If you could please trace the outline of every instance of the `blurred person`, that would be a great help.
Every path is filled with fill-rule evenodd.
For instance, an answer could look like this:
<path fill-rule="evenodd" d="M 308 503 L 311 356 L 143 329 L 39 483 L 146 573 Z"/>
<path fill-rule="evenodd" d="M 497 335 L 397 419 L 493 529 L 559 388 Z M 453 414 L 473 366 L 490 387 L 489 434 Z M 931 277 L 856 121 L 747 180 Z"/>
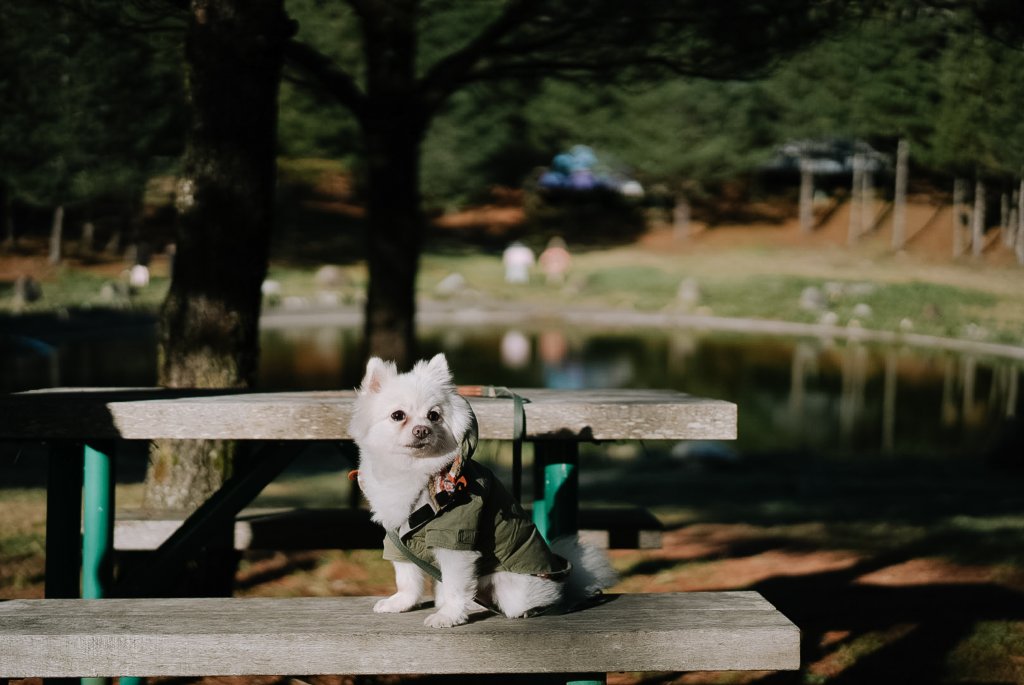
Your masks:
<path fill-rule="evenodd" d="M 546 276 L 548 285 L 560 285 L 565 282 L 566 274 L 571 265 L 572 258 L 563 239 L 556 236 L 549 241 L 547 246 L 539 257 L 539 266 Z"/>
<path fill-rule="evenodd" d="M 515 241 L 507 247 L 503 254 L 503 263 L 505 270 L 505 282 L 510 283 L 529 283 L 529 271 L 535 263 L 536 259 L 533 251 L 520 241 Z"/>

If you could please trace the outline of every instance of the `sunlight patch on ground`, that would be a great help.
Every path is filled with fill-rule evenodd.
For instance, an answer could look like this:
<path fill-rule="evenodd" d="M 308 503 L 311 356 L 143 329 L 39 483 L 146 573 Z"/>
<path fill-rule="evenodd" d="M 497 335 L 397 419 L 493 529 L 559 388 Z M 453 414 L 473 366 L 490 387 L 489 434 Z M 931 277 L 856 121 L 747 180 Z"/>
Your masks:
<path fill-rule="evenodd" d="M 857 584 L 883 586 L 920 586 L 934 584 L 967 584 L 1001 582 L 1001 570 L 992 566 L 969 566 L 957 564 L 940 559 L 930 558 L 917 558 L 876 570 L 861 576 L 855 581 Z"/>
<path fill-rule="evenodd" d="M 832 650 L 825 657 L 806 666 L 808 682 L 823 682 L 835 678 L 845 671 L 870 655 L 905 638 L 918 627 L 912 624 L 898 624 L 886 629 L 865 632 L 834 644 Z"/>

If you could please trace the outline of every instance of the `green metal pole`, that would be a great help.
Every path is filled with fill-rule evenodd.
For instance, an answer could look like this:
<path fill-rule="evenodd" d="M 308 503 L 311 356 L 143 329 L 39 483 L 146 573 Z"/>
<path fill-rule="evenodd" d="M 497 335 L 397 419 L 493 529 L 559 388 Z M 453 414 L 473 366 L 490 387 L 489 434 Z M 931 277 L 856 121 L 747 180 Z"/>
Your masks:
<path fill-rule="evenodd" d="M 101 599 L 109 595 L 113 584 L 113 534 L 115 518 L 115 472 L 113 456 L 113 444 L 105 443 L 101 445 L 85 445 L 84 456 L 83 529 L 82 534 L 82 597 L 86 599 Z M 81 685 L 109 685 L 111 678 L 81 678 Z M 134 677 L 120 677 L 119 685 L 141 685 L 142 679 Z"/>
<path fill-rule="evenodd" d="M 563 536 L 575 534 L 578 530 L 578 474 L 576 465 L 571 463 L 556 463 L 545 466 L 545 507 L 548 520 L 548 535 L 553 539 Z"/>
<path fill-rule="evenodd" d="M 86 444 L 84 451 L 83 529 L 82 534 L 82 599 L 99 599 L 107 596 L 113 580 L 113 534 L 115 495 L 112 445 L 106 444 L 102 446 Z M 81 685 L 108 685 L 111 680 L 106 678 L 81 678 Z"/>
<path fill-rule="evenodd" d="M 578 448 L 576 442 L 566 441 L 538 441 L 535 445 L 535 477 L 542 474 L 542 488 L 540 492 L 536 492 L 533 513 L 534 521 L 540 533 L 549 541 L 561 536 L 572 535 L 578 532 Z"/>
<path fill-rule="evenodd" d="M 534 523 L 548 542 L 561 536 L 578 534 L 579 503 L 578 470 L 578 443 L 570 441 L 537 441 L 534 447 L 535 500 L 533 506 Z M 552 675 L 551 681 L 573 685 L 605 685 L 607 675 L 600 673 Z M 539 473 L 543 475 L 542 487 L 538 488 Z"/>
<path fill-rule="evenodd" d="M 82 597 L 86 599 L 98 599 L 107 596 L 113 577 L 113 561 L 112 557 L 114 514 L 114 471 L 109 446 L 104 445 L 102 450 L 94 445 L 86 445 L 84 452 L 85 459 L 84 473 L 82 560 L 83 566 Z"/>

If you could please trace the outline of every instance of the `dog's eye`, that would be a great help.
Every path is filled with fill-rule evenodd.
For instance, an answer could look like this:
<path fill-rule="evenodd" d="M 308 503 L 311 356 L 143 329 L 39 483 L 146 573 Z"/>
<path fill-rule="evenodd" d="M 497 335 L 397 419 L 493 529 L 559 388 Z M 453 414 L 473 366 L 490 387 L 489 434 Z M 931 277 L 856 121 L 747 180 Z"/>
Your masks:
<path fill-rule="evenodd" d="M 435 410 L 431 410 L 427 415 L 428 420 L 432 422 L 437 422 L 441 417 L 440 413 Z"/>
<path fill-rule="evenodd" d="M 391 418 L 395 421 L 398 422 L 404 421 L 406 415 L 404 411 L 398 410 L 391 414 Z"/>

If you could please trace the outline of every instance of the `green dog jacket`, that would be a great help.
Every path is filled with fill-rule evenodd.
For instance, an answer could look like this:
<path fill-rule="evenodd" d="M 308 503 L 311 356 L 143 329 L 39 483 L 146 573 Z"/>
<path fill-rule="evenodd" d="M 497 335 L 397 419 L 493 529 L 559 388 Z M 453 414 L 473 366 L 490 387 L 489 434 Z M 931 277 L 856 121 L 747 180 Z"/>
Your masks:
<path fill-rule="evenodd" d="M 439 548 L 464 551 L 477 551 L 482 554 L 477 571 L 483 574 L 502 571 L 543 576 L 559 576 L 566 570 L 567 562 L 552 552 L 527 514 L 490 470 L 468 459 L 462 471 L 468 485 L 455 493 L 451 502 L 439 509 L 431 502 L 434 515 L 424 521 L 408 522 L 399 530 L 400 539 L 419 558 L 430 563 L 436 563 L 433 550 Z M 400 549 L 385 536 L 383 557 L 392 561 L 409 561 Z"/>

